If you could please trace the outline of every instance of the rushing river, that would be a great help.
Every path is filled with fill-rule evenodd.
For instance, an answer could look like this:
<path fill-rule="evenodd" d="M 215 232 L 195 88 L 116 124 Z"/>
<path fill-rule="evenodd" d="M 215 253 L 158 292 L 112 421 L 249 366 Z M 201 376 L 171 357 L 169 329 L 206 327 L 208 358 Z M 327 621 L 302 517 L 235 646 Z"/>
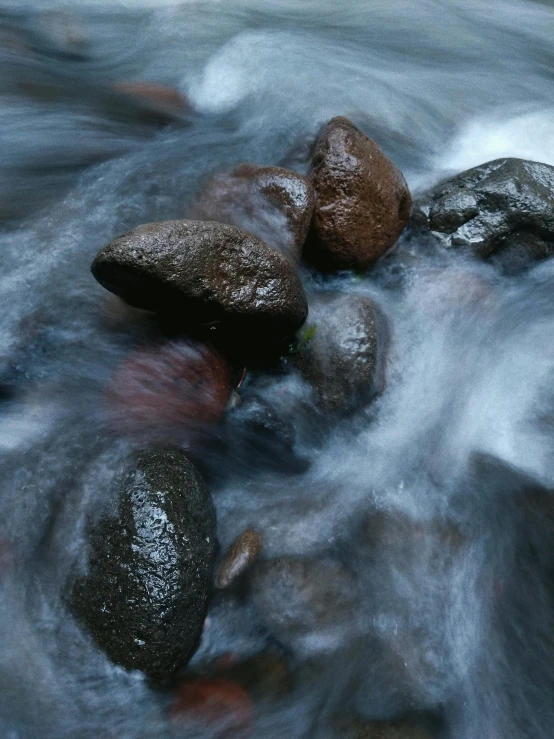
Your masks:
<path fill-rule="evenodd" d="M 32 0 L 24 4 L 3 1 L 0 11 L 0 481 L 0 736 L 4 739 L 148 738 L 169 736 L 166 718 L 171 695 L 152 690 L 141 676 L 113 666 L 72 619 L 65 595 L 72 568 L 87 549 L 81 521 L 91 506 L 103 505 L 96 492 L 133 441 L 113 427 L 106 406 L 106 387 L 118 362 L 151 332 L 146 317 L 126 309 L 93 280 L 89 266 L 100 246 L 137 224 L 187 216 L 193 196 L 207 173 L 245 161 L 307 169 L 310 147 L 320 126 L 334 115 L 347 115 L 382 147 L 403 171 L 414 195 L 444 176 L 504 155 L 554 163 L 554 7 L 528 0 L 245 0 L 60 2 Z M 349 579 L 325 605 L 331 625 L 308 624 L 279 643 L 297 677 L 294 690 L 257 708 L 252 737 L 341 737 L 335 718 L 342 712 L 368 721 L 407 714 L 429 717 L 436 736 L 458 739 L 550 739 L 554 731 L 554 506 L 548 491 L 554 487 L 554 259 L 546 260 L 516 277 L 503 276 L 491 266 L 404 240 L 394 254 L 364 279 L 347 274 L 325 279 L 332 287 L 374 297 L 388 318 L 390 329 L 386 391 L 362 414 L 322 435 L 307 422 L 299 429 L 296 454 L 308 464 L 293 471 L 238 461 L 206 449 L 203 464 L 226 468 L 212 482 L 222 549 L 249 524 L 263 535 L 266 556 L 307 555 L 340 562 Z M 201 644 L 191 668 L 231 652 L 243 659 L 265 647 L 269 638 L 247 598 L 219 597 L 214 600 Z M 121 99 L 111 86 L 124 80 L 152 80 L 185 93 L 194 110 L 165 127 Z M 262 389 L 267 400 L 290 415 L 301 400 L 292 379 L 279 378 Z M 320 289 L 324 279 L 307 270 L 302 276 L 307 290 Z M 377 530 L 366 533 L 368 516 L 377 513 Z"/>

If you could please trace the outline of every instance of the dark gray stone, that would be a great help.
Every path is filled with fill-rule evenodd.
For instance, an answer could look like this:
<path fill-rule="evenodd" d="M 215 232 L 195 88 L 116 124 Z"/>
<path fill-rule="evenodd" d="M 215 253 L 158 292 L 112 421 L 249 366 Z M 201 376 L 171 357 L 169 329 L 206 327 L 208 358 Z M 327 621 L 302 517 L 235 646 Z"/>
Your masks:
<path fill-rule="evenodd" d="M 141 670 L 155 682 L 162 683 L 170 679 L 177 670 L 185 665 L 197 646 L 206 613 L 215 554 L 216 517 L 209 491 L 193 465 L 179 452 L 159 450 L 141 452 L 128 461 L 127 471 L 119 478 L 114 492 L 118 499 L 117 515 L 105 516 L 90 532 L 90 559 L 88 572 L 75 583 L 72 596 L 72 610 L 112 661 L 128 669 Z"/>
<path fill-rule="evenodd" d="M 413 209 L 412 224 L 428 231 L 445 247 L 468 249 L 481 258 L 488 258 L 497 254 L 501 265 L 512 272 L 530 261 L 549 255 L 554 251 L 554 167 L 545 164 L 512 158 L 495 160 L 466 171 L 438 185 L 416 201 Z"/>
<path fill-rule="evenodd" d="M 93 262 L 92 271 L 96 279 L 106 288 L 136 307 L 152 310 L 170 315 L 174 323 L 181 321 L 184 327 L 203 327 L 213 329 L 214 339 L 219 336 L 232 341 L 278 346 L 304 323 L 308 309 L 303 289 L 295 268 L 285 256 L 256 237 L 233 226 L 218 223 L 183 220 L 152 223 L 137 227 L 104 247 Z"/>
<path fill-rule="evenodd" d="M 385 318 L 371 298 L 354 295 L 331 293 L 322 293 L 314 296 L 310 303 L 310 321 L 305 331 L 306 341 L 297 353 L 292 355 L 291 360 L 303 377 L 313 389 L 318 407 L 325 412 L 337 414 L 348 414 L 368 402 L 377 393 L 383 389 L 384 382 L 387 334 Z"/>

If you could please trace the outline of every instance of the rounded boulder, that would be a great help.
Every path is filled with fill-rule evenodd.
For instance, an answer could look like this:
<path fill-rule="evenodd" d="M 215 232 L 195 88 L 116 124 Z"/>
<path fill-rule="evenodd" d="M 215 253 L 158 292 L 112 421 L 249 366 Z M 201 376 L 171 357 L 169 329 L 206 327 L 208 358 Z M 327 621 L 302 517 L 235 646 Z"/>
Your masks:
<path fill-rule="evenodd" d="M 376 144 L 345 117 L 335 117 L 328 123 L 317 142 L 312 162 L 311 177 L 315 193 L 315 206 L 311 232 L 304 255 L 318 266 L 331 269 L 366 269 L 373 264 L 396 243 L 408 220 L 412 201 L 406 182 L 401 172 Z"/>
<path fill-rule="evenodd" d="M 155 683 L 165 683 L 186 664 L 198 644 L 207 608 L 216 547 L 216 517 L 210 494 L 196 469 L 182 454 L 173 451 L 158 450 L 140 452 L 127 461 L 124 473 L 117 479 L 114 491 L 118 510 L 104 516 L 89 531 L 89 563 L 87 572 L 76 580 L 72 594 L 72 611 L 112 661 L 130 670 L 141 670 Z"/>
<path fill-rule="evenodd" d="M 209 331 L 211 337 L 229 342 L 252 344 L 258 342 L 264 346 L 281 346 L 305 321 L 308 311 L 306 298 L 295 268 L 285 256 L 253 235 L 226 224 L 186 220 L 149 223 L 138 227 L 111 242 L 100 251 L 92 265 L 93 275 L 105 288 L 118 295 L 131 305 L 164 314 L 175 324 L 185 328 Z"/>

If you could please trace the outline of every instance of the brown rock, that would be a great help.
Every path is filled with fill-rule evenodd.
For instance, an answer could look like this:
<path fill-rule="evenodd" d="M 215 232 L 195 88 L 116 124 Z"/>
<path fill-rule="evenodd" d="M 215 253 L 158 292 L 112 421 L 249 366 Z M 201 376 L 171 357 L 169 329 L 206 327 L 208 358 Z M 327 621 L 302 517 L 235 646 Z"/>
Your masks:
<path fill-rule="evenodd" d="M 305 255 L 317 264 L 327 268 L 341 268 L 364 269 L 369 267 L 394 245 L 402 232 L 410 214 L 411 197 L 403 175 L 374 142 L 364 134 L 345 117 L 336 117 L 328 123 L 318 141 L 313 159 L 311 176 L 316 198 L 312 230 Z"/>
<path fill-rule="evenodd" d="M 307 337 L 303 346 L 301 337 L 299 351 L 292 355 L 291 360 L 314 391 L 317 406 L 326 413 L 347 414 L 367 402 L 383 388 L 387 337 L 385 319 L 374 302 L 366 297 L 336 293 L 322 293 L 313 297 L 310 303 L 310 321 L 304 332 Z"/>
<path fill-rule="evenodd" d="M 191 110 L 190 104 L 186 97 L 173 88 L 155 83 L 143 81 L 123 81 L 114 84 L 112 89 L 138 99 L 176 114 L 185 114 Z"/>
<path fill-rule="evenodd" d="M 241 575 L 250 567 L 260 554 L 262 547 L 262 540 L 258 533 L 251 529 L 248 529 L 240 535 L 234 541 L 225 557 L 219 566 L 216 577 L 216 586 L 221 589 L 228 587 Z"/>
<path fill-rule="evenodd" d="M 105 288 L 118 295 L 131 305 L 164 314 L 182 328 L 208 330 L 213 340 L 221 339 L 230 343 L 279 348 L 306 320 L 308 308 L 302 285 L 294 267 L 286 257 L 256 237 L 231 226 L 218 223 L 183 220 L 144 224 L 126 233 L 103 248 L 92 264 L 93 275 Z"/>
<path fill-rule="evenodd" d="M 427 730 L 408 721 L 398 721 L 390 722 L 372 721 L 365 723 L 354 723 L 348 730 L 342 734 L 346 739 L 432 739 L 432 735 Z"/>
<path fill-rule="evenodd" d="M 193 209 L 193 217 L 203 220 L 211 220 L 231 224 L 250 232 L 279 249 L 289 251 L 299 257 L 309 229 L 314 206 L 314 196 L 310 181 L 292 170 L 276 167 L 262 167 L 252 164 L 242 164 L 231 172 L 217 174 L 210 178 L 202 190 Z"/>

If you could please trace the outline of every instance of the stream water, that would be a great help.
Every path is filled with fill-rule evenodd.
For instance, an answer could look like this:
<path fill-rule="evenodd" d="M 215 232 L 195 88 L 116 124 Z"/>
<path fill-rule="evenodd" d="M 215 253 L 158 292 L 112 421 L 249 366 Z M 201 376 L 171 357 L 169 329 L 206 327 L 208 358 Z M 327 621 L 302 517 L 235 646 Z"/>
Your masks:
<path fill-rule="evenodd" d="M 0 583 L 0 736 L 6 739 L 144 738 L 169 736 L 166 718 L 170 696 L 153 691 L 142 677 L 112 666 L 69 615 L 65 595 L 68 574 L 86 547 L 81 521 L 132 442 L 110 426 L 104 395 L 115 365 L 148 334 L 144 317 L 126 309 L 93 280 L 89 266 L 100 246 L 137 224 L 187 216 L 194 193 L 209 172 L 245 161 L 307 169 L 308 152 L 319 127 L 333 115 L 347 115 L 380 145 L 403 171 L 414 194 L 445 176 L 503 155 L 554 163 L 554 7 L 529 0 L 305 0 L 201 0 L 197 2 L 3 2 L 0 11 Z M 324 286 L 371 296 L 380 304 L 390 326 L 386 391 L 364 412 L 331 430 L 324 440 L 308 422 L 298 433 L 297 454 L 310 463 L 303 472 L 239 465 L 231 456 L 217 462 L 227 468 L 213 489 L 222 549 L 250 524 L 263 535 L 266 556 L 303 555 L 340 563 L 342 583 L 325 607 L 328 619 L 272 635 L 299 675 L 294 692 L 258 707 L 252 737 L 335 737 L 338 719 L 383 720 L 406 714 L 431 715 L 436 736 L 458 739 L 549 739 L 554 733 L 554 555 L 551 544 L 554 514 L 554 259 L 512 278 L 456 253 L 439 254 L 413 239 L 405 241 L 369 276 L 302 274 L 307 291 Z M 215 598 L 194 667 L 230 652 L 246 658 L 267 646 L 268 635 L 249 599 Z M 110 86 L 123 80 L 149 80 L 176 88 L 188 97 L 196 111 L 163 128 L 117 97 Z M 266 400 L 292 416 L 299 399 L 294 380 L 282 378 L 262 389 Z M 314 582 L 327 576 L 324 565 L 313 573 Z"/>

